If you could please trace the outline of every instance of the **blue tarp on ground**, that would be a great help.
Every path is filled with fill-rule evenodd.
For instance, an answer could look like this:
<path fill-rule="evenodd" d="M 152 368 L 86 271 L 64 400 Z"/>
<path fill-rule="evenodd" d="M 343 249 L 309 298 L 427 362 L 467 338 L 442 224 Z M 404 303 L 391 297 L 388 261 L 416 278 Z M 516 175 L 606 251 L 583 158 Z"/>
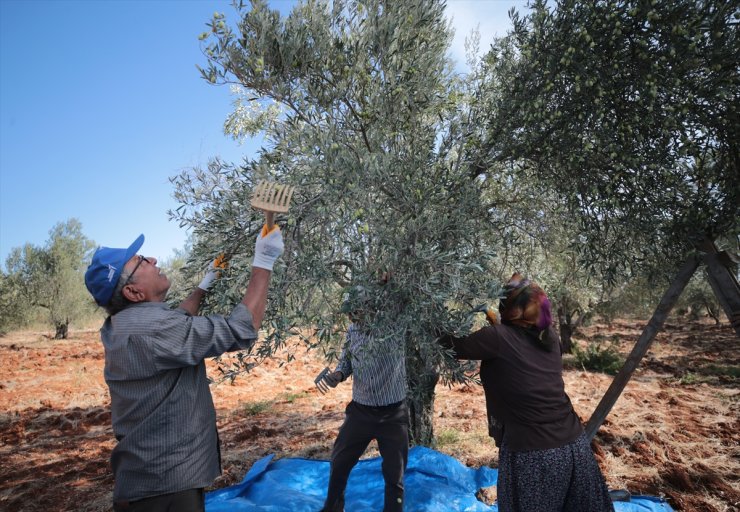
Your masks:
<path fill-rule="evenodd" d="M 272 461 L 271 455 L 256 462 L 240 484 L 208 493 L 206 497 L 206 512 L 234 512 L 249 511 L 282 512 L 316 512 L 320 510 L 325 499 L 329 473 L 329 461 L 291 458 Z M 452 457 L 421 446 L 410 449 L 408 466 L 405 475 L 405 512 L 459 512 L 498 511 L 497 506 L 489 506 L 476 499 L 478 489 L 495 485 L 497 478 L 497 470 L 486 467 L 475 469 L 467 467 Z M 352 471 L 347 487 L 345 508 L 346 512 L 380 511 L 383 507 L 383 480 L 381 470 L 381 458 L 360 460 Z M 615 503 L 615 512 L 668 512 L 674 510 L 664 501 L 654 497 L 636 496 L 628 503 L 623 502 Z"/>

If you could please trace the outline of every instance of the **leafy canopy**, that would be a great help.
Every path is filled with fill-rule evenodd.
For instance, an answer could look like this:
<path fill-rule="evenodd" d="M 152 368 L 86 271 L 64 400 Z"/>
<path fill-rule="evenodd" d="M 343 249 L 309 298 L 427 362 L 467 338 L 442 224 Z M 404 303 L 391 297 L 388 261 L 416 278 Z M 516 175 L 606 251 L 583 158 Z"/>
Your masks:
<path fill-rule="evenodd" d="M 432 367 L 442 358 L 433 338 L 438 329 L 453 333 L 470 328 L 470 307 L 482 297 L 496 295 L 495 279 L 486 271 L 500 244 L 489 221 L 492 210 L 475 164 L 477 149 L 466 137 L 479 130 L 481 115 L 474 102 L 475 84 L 454 77 L 446 53 L 451 38 L 442 1 L 386 2 L 375 0 L 358 2 L 300 2 L 285 20 L 262 1 L 238 6 L 238 24 L 232 29 L 218 12 L 203 37 L 209 64 L 201 72 L 212 83 L 233 83 L 242 88 L 243 115 L 230 118 L 226 126 L 237 136 L 264 131 L 266 143 L 260 154 L 237 168 L 214 160 L 208 169 L 184 173 L 174 180 L 182 207 L 173 215 L 195 230 L 194 257 L 206 261 L 222 249 L 231 253 L 237 269 L 249 264 L 254 236 L 261 225 L 261 214 L 248 207 L 251 190 L 260 178 L 297 186 L 290 214 L 278 220 L 286 239 L 286 252 L 273 277 L 269 335 L 260 353 L 267 356 L 285 337 L 306 325 L 314 326 L 320 345 L 333 347 L 342 285 L 361 285 L 372 291 L 371 322 L 376 335 L 400 337 L 417 359 Z M 225 307 L 235 300 L 244 283 L 236 274 L 217 285 L 213 303 Z M 378 284 L 384 274 L 390 275 L 387 285 Z"/>
<path fill-rule="evenodd" d="M 581 232 L 587 242 L 580 247 L 587 261 L 614 276 L 646 261 L 677 261 L 700 240 L 740 231 L 740 179 L 738 104 L 740 92 L 737 57 L 740 52 L 737 3 L 720 0 L 616 0 L 593 2 L 561 1 L 550 7 L 545 1 L 537 0 L 526 17 L 513 16 L 517 60 L 515 66 L 495 48 L 485 57 L 487 68 L 507 77 L 510 87 L 489 99 L 491 116 L 486 144 L 493 160 L 516 160 L 534 167 L 544 187 L 553 187 L 581 218 Z"/>

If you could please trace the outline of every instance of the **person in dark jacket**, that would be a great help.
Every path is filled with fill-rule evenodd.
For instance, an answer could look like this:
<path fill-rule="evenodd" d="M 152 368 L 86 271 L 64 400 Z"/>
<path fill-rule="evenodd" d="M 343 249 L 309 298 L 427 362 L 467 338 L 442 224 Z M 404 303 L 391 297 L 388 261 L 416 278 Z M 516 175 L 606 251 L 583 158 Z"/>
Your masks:
<path fill-rule="evenodd" d="M 591 512 L 612 511 L 613 507 L 603 476 L 594 457 L 580 421 L 564 388 L 560 339 L 553 327 L 549 299 L 538 285 L 515 273 L 505 287 L 505 295 L 499 306 L 500 321 L 462 338 L 442 336 L 441 343 L 454 351 L 456 359 L 481 360 L 480 375 L 485 394 L 489 432 L 499 450 L 498 506 L 501 512 L 587 511 Z"/>

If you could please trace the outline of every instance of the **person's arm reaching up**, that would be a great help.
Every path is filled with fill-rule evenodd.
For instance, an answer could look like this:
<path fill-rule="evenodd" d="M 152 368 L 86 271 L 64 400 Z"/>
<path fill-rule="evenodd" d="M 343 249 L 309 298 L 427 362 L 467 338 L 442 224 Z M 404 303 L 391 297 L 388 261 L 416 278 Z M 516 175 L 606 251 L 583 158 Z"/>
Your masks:
<path fill-rule="evenodd" d="M 269 283 L 274 263 L 284 250 L 284 243 L 280 229 L 275 225 L 268 233 L 266 225 L 259 235 L 256 242 L 252 272 L 248 286 L 242 302 L 251 312 L 253 319 L 253 324 L 255 331 L 260 328 L 266 307 Z"/>

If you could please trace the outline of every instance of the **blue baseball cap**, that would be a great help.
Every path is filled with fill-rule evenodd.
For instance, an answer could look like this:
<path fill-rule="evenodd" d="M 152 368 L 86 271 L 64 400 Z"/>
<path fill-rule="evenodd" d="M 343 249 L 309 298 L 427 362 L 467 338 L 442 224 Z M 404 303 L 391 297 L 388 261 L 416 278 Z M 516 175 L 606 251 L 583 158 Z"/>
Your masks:
<path fill-rule="evenodd" d="M 95 252 L 91 262 L 85 274 L 85 283 L 88 290 L 94 298 L 97 304 L 101 306 L 108 306 L 125 264 L 135 255 L 144 243 L 144 237 L 142 233 L 127 249 L 121 248 L 99 247 Z"/>

